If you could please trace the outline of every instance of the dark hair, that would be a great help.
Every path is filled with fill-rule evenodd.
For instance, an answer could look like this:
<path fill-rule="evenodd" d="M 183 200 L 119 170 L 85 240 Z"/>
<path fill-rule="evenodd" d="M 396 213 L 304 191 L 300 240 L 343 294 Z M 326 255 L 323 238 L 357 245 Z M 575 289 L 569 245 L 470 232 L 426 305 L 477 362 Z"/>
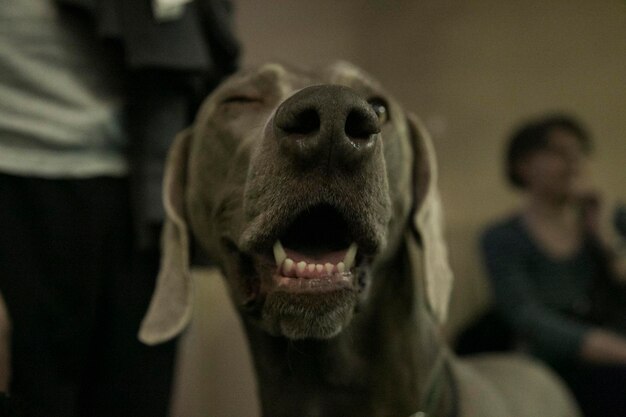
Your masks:
<path fill-rule="evenodd" d="M 562 114 L 554 114 L 529 121 L 518 128 L 510 138 L 506 154 L 506 174 L 509 181 L 514 187 L 521 188 L 525 187 L 523 180 L 517 173 L 517 165 L 519 161 L 536 151 L 543 149 L 547 146 L 549 134 L 552 130 L 556 128 L 565 130 L 571 133 L 577 138 L 585 153 L 590 153 L 592 148 L 590 136 L 580 122 L 570 116 Z"/>

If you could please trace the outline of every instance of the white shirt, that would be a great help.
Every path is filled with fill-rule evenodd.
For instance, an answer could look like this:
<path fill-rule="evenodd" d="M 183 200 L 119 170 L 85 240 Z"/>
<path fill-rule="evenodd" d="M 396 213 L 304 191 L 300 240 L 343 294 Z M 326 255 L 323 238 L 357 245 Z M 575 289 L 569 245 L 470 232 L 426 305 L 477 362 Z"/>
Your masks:
<path fill-rule="evenodd" d="M 0 0 L 0 171 L 11 174 L 46 177 L 85 177 L 107 175 L 117 176 L 126 175 L 128 168 L 125 154 L 126 140 L 122 127 L 123 98 L 121 94 L 121 74 L 107 57 L 103 48 L 85 22 L 59 12 L 53 0 Z"/>

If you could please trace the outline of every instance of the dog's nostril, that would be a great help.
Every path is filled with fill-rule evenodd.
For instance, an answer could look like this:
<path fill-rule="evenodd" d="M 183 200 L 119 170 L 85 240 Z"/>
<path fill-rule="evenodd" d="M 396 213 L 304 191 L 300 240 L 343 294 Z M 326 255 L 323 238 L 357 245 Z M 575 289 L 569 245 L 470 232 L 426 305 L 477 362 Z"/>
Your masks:
<path fill-rule="evenodd" d="M 320 129 L 321 121 L 318 113 L 314 108 L 310 108 L 286 115 L 277 122 L 277 126 L 285 132 L 289 134 L 299 134 L 304 135 L 316 132 Z"/>
<path fill-rule="evenodd" d="M 362 109 L 354 109 L 347 115 L 345 126 L 345 132 L 348 137 L 352 139 L 369 139 L 371 135 L 381 132 L 380 129 L 377 117 L 369 112 Z"/>

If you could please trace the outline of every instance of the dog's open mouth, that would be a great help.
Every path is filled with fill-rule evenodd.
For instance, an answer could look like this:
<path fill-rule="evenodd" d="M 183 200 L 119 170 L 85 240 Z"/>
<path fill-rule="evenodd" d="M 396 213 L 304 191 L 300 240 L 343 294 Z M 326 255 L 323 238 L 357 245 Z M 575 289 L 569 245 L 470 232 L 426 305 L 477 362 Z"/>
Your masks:
<path fill-rule="evenodd" d="M 348 223 L 336 209 L 329 205 L 318 205 L 302 212 L 293 220 L 275 242 L 273 248 L 274 259 L 276 263 L 276 269 L 274 279 L 275 290 L 300 293 L 332 291 L 352 287 L 355 283 L 355 269 L 357 265 L 358 247 L 348 228 Z"/>

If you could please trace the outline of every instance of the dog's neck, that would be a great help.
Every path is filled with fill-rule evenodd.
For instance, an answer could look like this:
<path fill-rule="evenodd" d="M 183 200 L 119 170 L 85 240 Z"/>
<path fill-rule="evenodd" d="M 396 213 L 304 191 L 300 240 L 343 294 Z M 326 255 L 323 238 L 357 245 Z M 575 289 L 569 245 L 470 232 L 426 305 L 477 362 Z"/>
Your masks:
<path fill-rule="evenodd" d="M 451 416 L 453 392 L 445 358 L 441 355 L 445 350 L 431 315 L 427 312 L 408 258 L 404 244 L 395 259 L 375 269 L 368 302 L 355 316 L 351 324 L 336 337 L 326 340 L 291 341 L 285 338 L 270 336 L 253 325 L 245 324 L 254 357 L 263 412 L 265 417 L 322 416 L 409 416 L 419 411 L 439 416 Z"/>

